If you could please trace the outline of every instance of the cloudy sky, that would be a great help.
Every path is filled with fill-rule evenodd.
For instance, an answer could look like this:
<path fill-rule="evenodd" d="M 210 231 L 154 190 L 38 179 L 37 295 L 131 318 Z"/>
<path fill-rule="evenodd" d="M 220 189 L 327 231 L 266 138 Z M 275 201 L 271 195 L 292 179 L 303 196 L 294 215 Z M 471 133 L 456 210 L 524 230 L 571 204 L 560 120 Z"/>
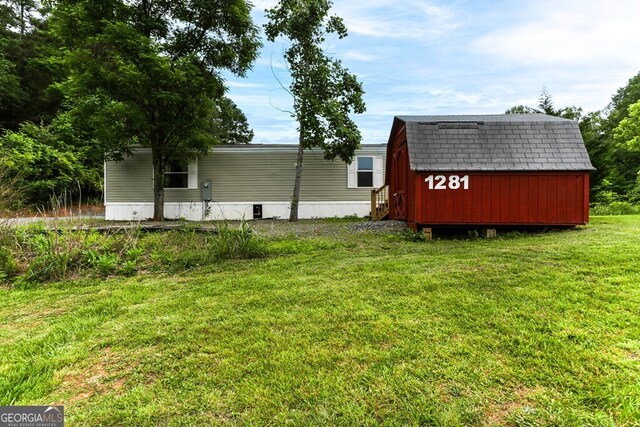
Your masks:
<path fill-rule="evenodd" d="M 640 38 L 638 32 L 640 17 L 640 0 L 544 0 L 530 1 L 508 0 L 429 1 L 421 0 L 334 0 L 333 12 L 343 18 L 349 30 L 349 36 L 342 40 L 330 40 L 325 50 L 343 62 L 347 68 L 358 76 L 365 89 L 366 114 L 354 117 L 363 135 L 363 143 L 386 143 L 393 116 L 401 114 L 482 114 L 501 113 L 513 105 L 522 104 L 535 106 L 543 86 L 549 91 L 557 108 L 574 105 L 589 111 L 600 110 L 606 106 L 614 92 L 640 70 Z M 291 108 L 291 97 L 279 86 L 278 79 L 288 85 L 288 74 L 282 58 L 286 43 L 265 43 L 254 69 L 243 79 L 227 76 L 229 95 L 245 113 L 255 133 L 254 143 L 296 143 L 296 124 L 285 111 Z M 255 0 L 254 21 L 261 26 L 265 23 L 264 10 L 276 4 L 274 0 Z"/>

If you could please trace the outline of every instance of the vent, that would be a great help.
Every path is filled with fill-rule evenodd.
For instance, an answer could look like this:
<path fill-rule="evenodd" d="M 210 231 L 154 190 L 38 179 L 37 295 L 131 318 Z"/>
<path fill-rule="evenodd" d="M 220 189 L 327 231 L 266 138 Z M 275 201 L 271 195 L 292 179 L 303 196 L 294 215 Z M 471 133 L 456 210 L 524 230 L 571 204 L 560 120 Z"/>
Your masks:
<path fill-rule="evenodd" d="M 262 204 L 254 204 L 253 207 L 253 219 L 262 219 L 263 215 Z"/>
<path fill-rule="evenodd" d="M 437 122 L 438 129 L 478 129 L 480 125 L 484 125 L 484 122 Z"/>

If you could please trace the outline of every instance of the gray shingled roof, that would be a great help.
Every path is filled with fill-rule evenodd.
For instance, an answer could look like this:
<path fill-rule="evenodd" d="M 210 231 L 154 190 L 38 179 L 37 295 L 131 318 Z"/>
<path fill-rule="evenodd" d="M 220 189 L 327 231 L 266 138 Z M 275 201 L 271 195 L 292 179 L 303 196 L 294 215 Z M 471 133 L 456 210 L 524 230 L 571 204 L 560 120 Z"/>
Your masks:
<path fill-rule="evenodd" d="M 585 148 L 577 122 L 556 117 L 538 114 L 507 115 L 412 116 L 399 116 L 395 118 L 405 123 L 409 153 L 410 166 L 413 171 L 541 171 L 594 170 Z"/>

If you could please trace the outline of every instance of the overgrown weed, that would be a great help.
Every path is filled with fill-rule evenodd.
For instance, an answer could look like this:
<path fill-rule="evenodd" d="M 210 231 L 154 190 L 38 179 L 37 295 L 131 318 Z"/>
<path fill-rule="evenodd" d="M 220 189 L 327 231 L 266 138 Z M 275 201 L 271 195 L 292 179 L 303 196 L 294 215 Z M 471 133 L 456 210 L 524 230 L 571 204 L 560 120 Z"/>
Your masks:
<path fill-rule="evenodd" d="M 210 247 L 210 250 L 216 260 L 262 258 L 268 254 L 268 249 L 266 241 L 255 233 L 249 222 L 243 219 L 240 222 L 237 228 L 232 227 L 228 221 L 223 221 L 218 224 L 218 235 L 213 237 Z"/>
<path fill-rule="evenodd" d="M 115 232 L 100 232 L 82 225 L 57 223 L 48 227 L 41 223 L 17 227 L 7 227 L 2 239 L 8 243 L 0 247 L 0 283 L 10 283 L 21 288 L 28 288 L 41 283 L 79 277 L 107 277 L 115 275 L 131 276 L 144 271 L 177 273 L 224 260 L 235 259 L 262 258 L 269 253 L 266 241 L 257 235 L 247 221 L 241 221 L 237 228 L 226 222 L 221 222 L 218 226 L 219 233 L 214 236 L 200 232 L 198 224 L 187 224 L 177 230 L 149 233 L 142 231 L 138 223 L 134 223 Z"/>

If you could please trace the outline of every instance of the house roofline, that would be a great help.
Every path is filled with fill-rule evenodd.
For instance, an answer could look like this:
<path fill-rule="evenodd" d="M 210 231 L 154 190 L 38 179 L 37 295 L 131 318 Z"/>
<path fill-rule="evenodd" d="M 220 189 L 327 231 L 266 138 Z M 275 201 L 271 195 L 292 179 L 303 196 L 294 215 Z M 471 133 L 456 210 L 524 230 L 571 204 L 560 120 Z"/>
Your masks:
<path fill-rule="evenodd" d="M 212 147 L 208 153 L 223 152 L 297 152 L 298 148 L 298 144 L 220 144 Z M 387 144 L 362 144 L 356 152 L 378 152 L 382 153 L 386 152 Z M 132 148 L 134 152 L 143 153 L 150 153 L 151 151 L 150 147 L 138 146 L 133 146 Z M 318 149 L 307 149 L 306 151 L 322 152 Z"/>

